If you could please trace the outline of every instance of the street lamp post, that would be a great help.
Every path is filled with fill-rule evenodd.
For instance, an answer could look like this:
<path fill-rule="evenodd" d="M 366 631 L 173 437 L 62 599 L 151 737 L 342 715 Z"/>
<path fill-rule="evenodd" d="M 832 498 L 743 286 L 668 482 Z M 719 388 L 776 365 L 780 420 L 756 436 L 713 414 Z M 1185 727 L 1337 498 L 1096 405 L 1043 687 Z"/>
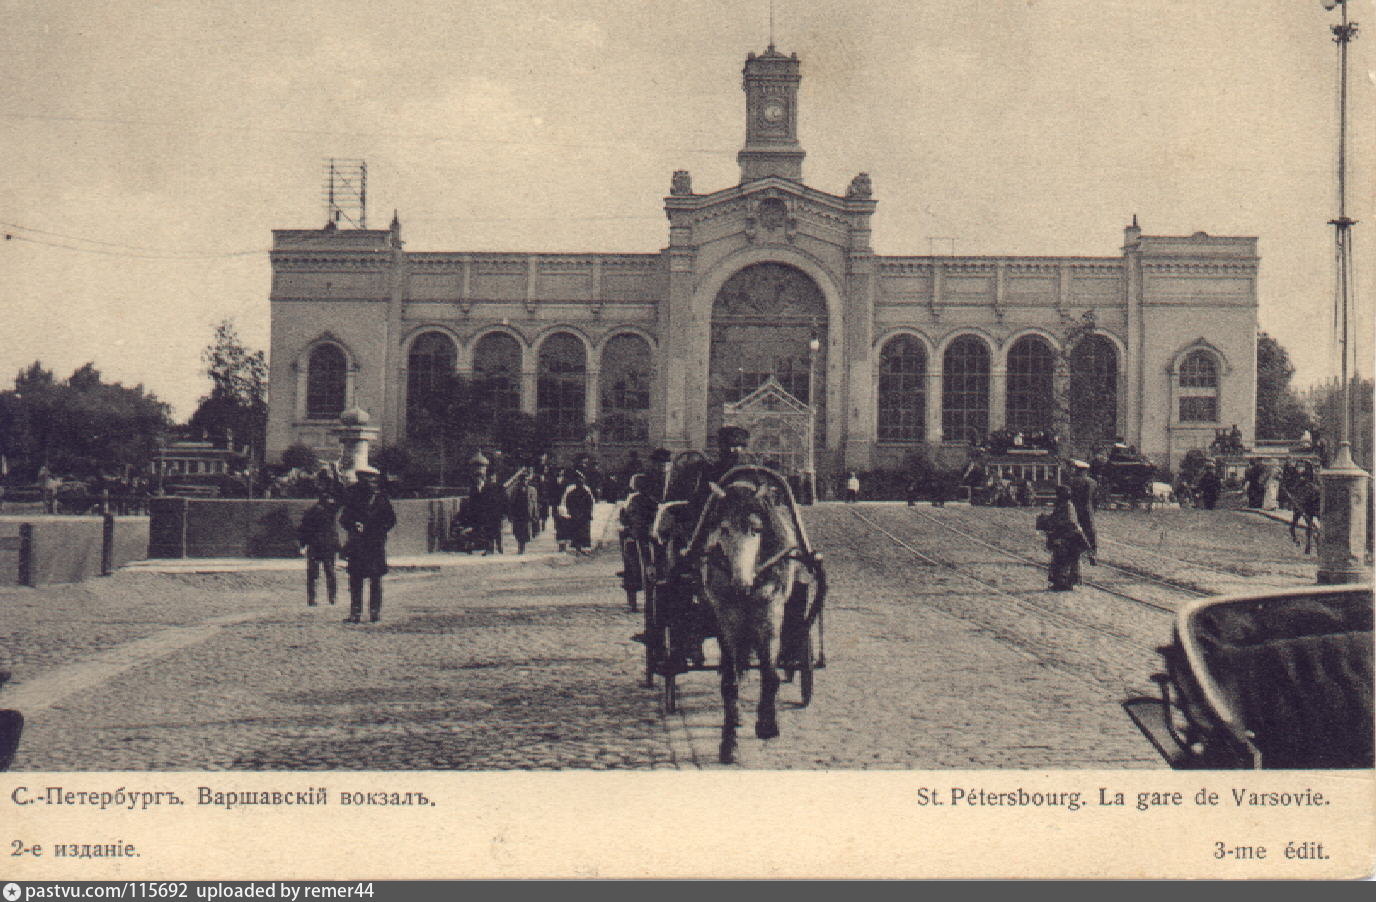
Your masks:
<path fill-rule="evenodd" d="M 817 357 L 821 347 L 821 342 L 815 328 L 809 338 L 808 400 L 810 411 L 806 459 L 809 503 L 817 501 L 816 490 L 816 475 L 815 448 L 818 405 L 815 394 L 815 377 Z"/>
<path fill-rule="evenodd" d="M 1350 332 L 1351 231 L 1356 222 L 1347 216 L 1346 200 L 1347 76 L 1348 43 L 1357 35 L 1357 23 L 1348 21 L 1347 0 L 1320 0 L 1327 11 L 1341 6 L 1342 23 L 1331 27 L 1339 54 L 1339 123 L 1337 183 L 1338 191 L 1338 216 L 1329 222 L 1335 229 L 1337 268 L 1337 290 L 1335 300 L 1340 331 L 1341 371 L 1340 399 L 1341 409 L 1339 442 L 1330 466 L 1321 472 L 1322 496 L 1318 580 L 1321 585 L 1360 582 L 1366 545 L 1366 518 L 1368 474 L 1354 462 L 1351 451 L 1350 376 L 1349 372 Z"/>

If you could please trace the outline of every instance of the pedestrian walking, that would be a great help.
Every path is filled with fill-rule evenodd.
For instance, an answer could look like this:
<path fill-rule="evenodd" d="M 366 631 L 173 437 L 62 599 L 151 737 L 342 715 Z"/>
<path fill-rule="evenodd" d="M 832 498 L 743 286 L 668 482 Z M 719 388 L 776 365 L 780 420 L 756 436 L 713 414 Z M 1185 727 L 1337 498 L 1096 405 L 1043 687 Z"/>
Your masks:
<path fill-rule="evenodd" d="M 344 550 L 348 565 L 351 610 L 346 622 L 361 623 L 363 590 L 365 582 L 369 585 L 370 621 L 377 622 L 380 618 L 382 599 L 381 577 L 388 572 L 385 548 L 387 534 L 396 525 L 396 516 L 386 496 L 380 490 L 380 472 L 370 467 L 355 470 L 358 482 L 349 488 L 340 516 L 340 523 L 348 537 Z"/>
<path fill-rule="evenodd" d="M 574 552 L 591 552 L 591 526 L 595 503 L 594 495 L 587 483 L 587 476 L 580 470 L 573 470 L 572 481 L 566 489 L 559 506 L 567 518 L 567 540 Z"/>
<path fill-rule="evenodd" d="M 336 518 L 339 511 L 334 495 L 328 491 L 321 491 L 315 504 L 303 514 L 297 533 L 300 553 L 306 557 L 306 585 L 308 606 L 316 606 L 316 588 L 319 577 L 323 573 L 328 603 L 332 605 L 337 601 L 336 560 L 340 547 Z"/>
<path fill-rule="evenodd" d="M 1268 511 L 1276 511 L 1279 507 L 1279 497 L 1281 480 L 1279 468 L 1272 462 L 1267 465 L 1262 509 Z"/>
<path fill-rule="evenodd" d="M 554 526 L 556 533 L 556 540 L 561 539 L 558 531 L 559 523 L 555 512 L 564 489 L 563 471 L 551 462 L 546 461 L 540 486 L 541 500 L 541 530 L 545 529 L 550 518 L 554 517 Z"/>
<path fill-rule="evenodd" d="M 1054 591 L 1070 591 L 1081 581 L 1080 570 L 1080 556 L 1090 549 L 1090 544 L 1077 517 L 1076 510 L 1072 502 L 1072 490 L 1070 486 L 1061 485 L 1056 487 L 1056 498 L 1051 512 L 1037 516 L 1036 525 L 1038 530 L 1046 533 L 1046 545 L 1051 554 L 1051 562 L 1048 570 L 1049 586 Z"/>
<path fill-rule="evenodd" d="M 859 478 L 855 471 L 850 471 L 846 480 L 846 499 L 847 503 L 853 503 L 857 501 L 859 496 L 861 486 Z"/>
<path fill-rule="evenodd" d="M 501 484 L 496 470 L 489 470 L 474 499 L 474 517 L 475 525 L 484 547 L 483 556 L 503 552 L 502 541 L 502 527 L 507 511 L 507 495 Z"/>
<path fill-rule="evenodd" d="M 1221 481 L 1213 464 L 1211 463 L 1205 465 L 1196 482 L 1196 495 L 1204 509 L 1212 510 L 1216 508 L 1217 503 L 1222 487 Z"/>
<path fill-rule="evenodd" d="M 1266 475 L 1266 466 L 1259 460 L 1254 460 L 1247 468 L 1244 475 L 1244 479 L 1249 508 L 1260 509 L 1264 499 Z"/>
<path fill-rule="evenodd" d="M 507 507 L 507 517 L 511 524 L 513 536 L 517 544 L 519 554 L 524 554 L 527 544 L 532 540 L 539 517 L 539 499 L 537 490 L 531 484 L 529 471 L 519 473 L 508 490 Z"/>
<path fill-rule="evenodd" d="M 1073 474 L 1069 482 L 1070 497 L 1078 522 L 1091 553 L 1097 552 L 1097 536 L 1093 517 L 1098 489 L 1098 484 L 1094 478 L 1089 475 L 1089 464 L 1082 460 L 1071 460 Z"/>

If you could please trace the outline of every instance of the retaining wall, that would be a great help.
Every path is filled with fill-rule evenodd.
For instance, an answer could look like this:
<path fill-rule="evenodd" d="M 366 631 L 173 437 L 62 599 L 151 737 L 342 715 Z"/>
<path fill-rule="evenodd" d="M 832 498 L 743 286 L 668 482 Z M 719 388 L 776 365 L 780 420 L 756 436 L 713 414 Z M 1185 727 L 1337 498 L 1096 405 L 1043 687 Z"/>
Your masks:
<path fill-rule="evenodd" d="M 201 499 L 179 497 L 150 499 L 149 558 L 297 557 L 296 529 L 304 512 L 315 503 L 313 499 Z M 417 554 L 437 550 L 439 541 L 459 503 L 459 498 L 401 499 L 391 501 L 398 523 L 389 535 L 387 546 L 389 554 Z"/>
<path fill-rule="evenodd" d="M 126 563 L 146 557 L 149 541 L 149 518 L 136 516 L 76 517 L 46 516 L 23 520 L 6 518 L 0 521 L 0 585 L 20 585 L 39 586 L 60 583 L 73 583 L 109 573 Z"/>

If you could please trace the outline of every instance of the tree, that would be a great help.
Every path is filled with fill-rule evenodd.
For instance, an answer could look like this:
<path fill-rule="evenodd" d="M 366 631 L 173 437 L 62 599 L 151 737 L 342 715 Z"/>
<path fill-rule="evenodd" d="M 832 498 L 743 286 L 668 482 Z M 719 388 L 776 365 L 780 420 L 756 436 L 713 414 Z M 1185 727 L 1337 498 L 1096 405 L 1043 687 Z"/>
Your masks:
<path fill-rule="evenodd" d="M 287 447 L 282 454 L 282 464 L 289 468 L 310 472 L 314 470 L 318 462 L 317 455 L 313 449 L 301 442 L 297 442 Z"/>
<path fill-rule="evenodd" d="M 1286 350 L 1272 337 L 1264 331 L 1257 336 L 1257 392 L 1256 435 L 1257 439 L 1298 439 L 1306 429 L 1312 429 L 1315 423 L 1300 397 L 1290 385 L 1294 372 L 1294 367 Z"/>
<path fill-rule="evenodd" d="M 370 461 L 385 477 L 401 479 L 406 476 L 411 466 L 411 456 L 406 447 L 398 444 L 384 444 L 377 445 L 370 454 Z"/>
<path fill-rule="evenodd" d="M 68 379 L 60 383 L 39 361 L 17 374 L 14 391 L 0 393 L 0 451 L 24 478 L 33 478 L 44 465 L 54 472 L 85 476 L 99 473 L 112 474 L 143 468 L 156 452 L 158 442 L 170 428 L 170 408 L 141 386 L 126 387 L 119 383 L 106 383 L 92 362 L 79 367 Z"/>
<path fill-rule="evenodd" d="M 1373 404 L 1376 397 L 1376 387 L 1370 377 L 1352 376 L 1349 386 L 1350 434 L 1351 451 L 1358 464 L 1364 468 L 1371 469 L 1373 462 Z M 1314 430 L 1314 438 L 1322 438 L 1330 455 L 1336 451 L 1341 433 L 1342 417 L 1341 379 L 1333 379 L 1310 389 L 1308 395 L 1315 413 L 1316 426 Z"/>
<path fill-rule="evenodd" d="M 202 360 L 212 384 L 211 393 L 202 397 L 188 424 L 212 440 L 227 441 L 232 438 L 234 445 L 249 445 L 253 459 L 261 460 L 266 436 L 267 410 L 267 363 L 263 350 L 250 350 L 245 347 L 232 320 L 226 318 L 215 327 L 213 341 L 202 351 Z"/>
<path fill-rule="evenodd" d="M 1100 443 L 1116 438 L 1119 373 L 1110 368 L 1102 338 L 1095 339 L 1098 327 L 1092 309 L 1066 328 L 1057 357 L 1057 381 L 1064 385 L 1064 390 L 1055 392 L 1054 431 L 1063 438 L 1062 450 L 1088 457 Z"/>

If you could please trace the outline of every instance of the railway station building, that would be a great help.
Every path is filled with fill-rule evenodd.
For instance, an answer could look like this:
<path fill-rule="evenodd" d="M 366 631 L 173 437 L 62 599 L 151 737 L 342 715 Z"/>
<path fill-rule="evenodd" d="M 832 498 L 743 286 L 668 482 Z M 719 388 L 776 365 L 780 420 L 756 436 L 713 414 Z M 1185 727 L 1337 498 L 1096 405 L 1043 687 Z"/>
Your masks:
<path fill-rule="evenodd" d="M 1112 256 L 880 256 L 871 247 L 871 220 L 881 193 L 862 172 L 838 193 L 806 184 L 798 128 L 799 58 L 770 49 L 744 62 L 745 136 L 738 184 L 698 191 L 687 171 L 672 173 L 664 202 L 668 234 L 646 235 L 648 253 L 406 251 L 396 217 L 388 229 L 275 230 L 272 254 L 269 456 L 300 441 L 333 458 L 339 451 L 331 432 L 345 408 L 365 408 L 386 442 L 423 447 L 422 401 L 449 373 L 463 377 L 496 410 L 534 415 L 560 456 L 589 447 L 612 466 L 632 450 L 706 448 L 718 425 L 744 415 L 741 402 L 781 413 L 754 417 L 755 447 L 785 469 L 813 467 L 822 475 L 844 470 L 897 469 L 915 451 L 952 467 L 964 462 L 971 444 L 993 430 L 1056 430 L 1065 448 L 1084 455 L 1097 442 L 1119 437 L 1172 469 L 1191 448 L 1206 447 L 1218 431 L 1236 425 L 1249 445 L 1254 433 L 1258 261 L 1255 237 L 1145 235 L 1133 218 Z"/>

